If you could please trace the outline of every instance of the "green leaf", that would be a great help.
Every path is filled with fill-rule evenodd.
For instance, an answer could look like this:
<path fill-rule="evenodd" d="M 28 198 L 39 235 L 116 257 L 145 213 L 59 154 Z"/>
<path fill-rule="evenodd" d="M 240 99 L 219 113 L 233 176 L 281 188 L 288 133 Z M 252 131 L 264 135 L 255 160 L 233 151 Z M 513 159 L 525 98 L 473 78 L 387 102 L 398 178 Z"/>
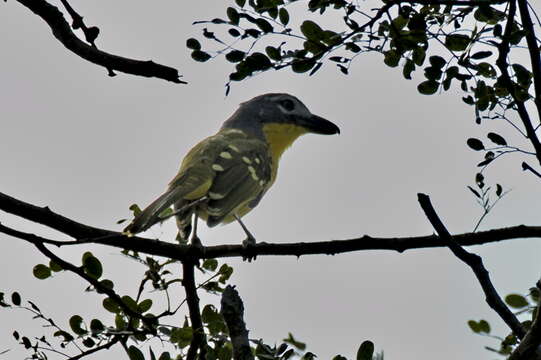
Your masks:
<path fill-rule="evenodd" d="M 63 342 L 68 342 L 74 340 L 74 337 L 69 333 L 63 330 L 59 330 L 53 333 L 54 338 L 55 337 L 63 337 Z"/>
<path fill-rule="evenodd" d="M 467 323 L 471 330 L 475 333 L 479 333 L 481 331 L 480 328 L 479 324 L 475 321 L 473 320 L 469 320 Z"/>
<path fill-rule="evenodd" d="M 240 18 L 239 14 L 236 9 L 232 7 L 228 7 L 226 11 L 226 13 L 229 19 L 231 24 L 236 25 L 240 24 L 239 23 Z"/>
<path fill-rule="evenodd" d="M 127 352 L 130 360 L 145 360 L 143 353 L 136 347 L 136 346 L 132 345 L 128 348 L 128 350 Z"/>
<path fill-rule="evenodd" d="M 412 52 L 412 59 L 417 66 L 421 66 L 424 62 L 426 55 L 426 54 L 425 50 L 421 47 L 416 47 Z"/>
<path fill-rule="evenodd" d="M 127 295 L 125 295 L 121 297 L 122 301 L 131 311 L 138 312 L 138 308 L 137 304 L 134 299 Z"/>
<path fill-rule="evenodd" d="M 85 347 L 90 348 L 94 347 L 95 346 L 95 342 L 92 338 L 88 337 L 82 341 L 82 342 Z"/>
<path fill-rule="evenodd" d="M 471 55 L 470 58 L 475 59 L 477 60 L 482 59 L 489 57 L 493 54 L 491 51 L 480 51 Z"/>
<path fill-rule="evenodd" d="M 233 267 L 230 266 L 226 264 L 224 264 L 220 267 L 219 272 L 221 275 L 219 278 L 219 282 L 221 283 L 225 283 L 231 276 L 232 275 L 234 270 Z"/>
<path fill-rule="evenodd" d="M 218 261 L 215 259 L 206 259 L 201 266 L 203 269 L 207 270 L 212 271 L 212 272 L 216 270 L 218 265 Z"/>
<path fill-rule="evenodd" d="M 90 323 L 90 329 L 92 333 L 99 333 L 106 329 L 105 328 L 105 327 L 101 321 L 97 319 L 92 319 Z"/>
<path fill-rule="evenodd" d="M 422 94 L 427 95 L 431 95 L 437 92 L 437 91 L 439 87 L 439 83 L 436 81 L 432 80 L 428 80 L 421 83 L 417 86 L 418 91 Z"/>
<path fill-rule="evenodd" d="M 490 327 L 489 323 L 485 320 L 480 320 L 479 323 L 478 322 L 480 332 L 482 332 L 488 334 L 490 333 Z"/>
<path fill-rule="evenodd" d="M 22 305 L 21 304 L 21 297 L 19 293 L 17 292 L 13 292 L 11 296 L 11 300 L 13 304 L 13 305 L 18 306 Z"/>
<path fill-rule="evenodd" d="M 491 132 L 487 134 L 487 136 L 491 141 L 497 145 L 503 146 L 507 146 L 507 142 L 506 141 L 503 137 L 496 133 Z"/>
<path fill-rule="evenodd" d="M 406 79 L 410 80 L 412 79 L 411 74 L 415 69 L 415 64 L 412 59 L 407 59 L 404 65 L 403 70 L 403 75 Z"/>
<path fill-rule="evenodd" d="M 211 55 L 203 51 L 199 50 L 194 50 L 191 54 L 192 59 L 199 62 L 205 62 L 211 58 Z"/>
<path fill-rule="evenodd" d="M 33 275 L 38 279 L 42 280 L 47 278 L 51 276 L 51 269 L 47 266 L 43 264 L 38 264 L 34 266 L 33 271 Z"/>
<path fill-rule="evenodd" d="M 371 341 L 367 340 L 360 345 L 360 346 L 357 352 L 356 360 L 372 360 L 374 351 L 374 345 Z"/>
<path fill-rule="evenodd" d="M 312 69 L 315 65 L 315 61 L 312 59 L 303 59 L 299 60 L 294 60 L 291 66 L 292 70 L 297 73 L 303 73 L 308 71 Z"/>
<path fill-rule="evenodd" d="M 460 34 L 450 34 L 452 35 L 447 35 L 445 41 L 445 45 L 449 50 L 454 51 L 462 51 L 466 49 L 470 42 L 470 40 L 469 36 Z"/>
<path fill-rule="evenodd" d="M 187 38 L 186 44 L 187 48 L 194 50 L 199 50 L 201 49 L 201 45 L 200 43 L 197 39 L 193 38 L 189 38 L 188 40 Z M 134 206 L 133 204 L 132 206 Z"/>
<path fill-rule="evenodd" d="M 169 352 L 163 352 L 160 356 L 158 360 L 172 360 L 172 359 Z"/>
<path fill-rule="evenodd" d="M 143 313 L 147 311 L 151 308 L 153 303 L 151 299 L 146 299 L 144 300 L 138 304 L 138 306 L 139 312 Z"/>
<path fill-rule="evenodd" d="M 485 147 L 481 140 L 474 138 L 469 138 L 467 141 L 467 145 L 472 149 L 476 151 L 480 151 L 485 149 Z"/>
<path fill-rule="evenodd" d="M 323 31 L 320 26 L 316 23 L 310 20 L 305 20 L 302 24 L 300 28 L 302 33 L 307 39 L 315 41 L 319 41 L 322 40 L 323 35 Z"/>
<path fill-rule="evenodd" d="M 112 313 L 114 313 L 116 314 L 121 312 L 121 308 L 119 306 L 115 301 L 108 297 L 103 300 L 102 305 L 106 310 Z"/>
<path fill-rule="evenodd" d="M 176 344 L 181 348 L 187 347 L 190 343 L 192 339 L 193 335 L 193 330 L 191 327 L 187 326 L 186 327 L 180 328 L 174 328 L 171 332 L 170 338 L 170 342 Z"/>
<path fill-rule="evenodd" d="M 238 50 L 233 50 L 231 51 L 225 55 L 226 60 L 227 60 L 230 62 L 235 63 L 239 62 L 243 60 L 245 56 L 245 52 Z"/>
<path fill-rule="evenodd" d="M 510 307 L 518 309 L 523 308 L 529 305 L 528 301 L 527 300 L 524 296 L 517 294 L 510 294 L 505 297 L 505 301 Z"/>
<path fill-rule="evenodd" d="M 82 261 L 84 268 L 85 273 L 91 277 L 95 279 L 99 279 L 102 276 L 103 270 L 101 263 L 97 258 L 93 256 L 91 252 L 85 252 L 82 257 Z"/>
<path fill-rule="evenodd" d="M 385 52 L 384 53 L 384 62 L 387 66 L 392 67 L 394 67 L 398 66 L 399 61 L 401 57 L 400 53 L 393 49 L 390 50 Z"/>
<path fill-rule="evenodd" d="M 240 7 L 242 8 L 245 4 L 246 0 L 235 0 L 236 4 Z"/>
<path fill-rule="evenodd" d="M 87 333 L 88 332 L 84 329 L 82 327 L 83 320 L 81 316 L 77 315 L 73 315 L 69 320 L 69 324 L 71 329 L 75 334 L 79 335 L 83 335 Z"/>
<path fill-rule="evenodd" d="M 278 48 L 270 46 L 265 47 L 265 51 L 268 57 L 273 60 L 278 61 L 282 60 L 282 57 Z"/>
<path fill-rule="evenodd" d="M 289 23 L 290 17 L 288 12 L 285 8 L 281 7 L 278 14 L 280 22 L 285 26 L 286 25 Z"/>
<path fill-rule="evenodd" d="M 300 341 L 299 341 L 293 337 L 292 333 L 288 333 L 288 338 L 282 340 L 284 341 L 284 342 L 289 344 L 302 351 L 304 351 L 306 348 L 306 344 Z"/>
<path fill-rule="evenodd" d="M 256 19 L 255 23 L 264 33 L 268 33 L 273 31 L 273 26 L 266 20 L 262 18 L 257 18 L 259 19 Z"/>
<path fill-rule="evenodd" d="M 50 260 L 49 263 L 49 268 L 53 271 L 55 272 L 59 272 L 63 270 L 63 268 L 58 264 L 52 260 Z"/>
<path fill-rule="evenodd" d="M 429 59 L 430 64 L 434 67 L 440 69 L 441 69 L 446 65 L 446 61 L 443 57 L 439 56 L 430 56 Z"/>
<path fill-rule="evenodd" d="M 138 205 L 137 204 L 133 204 L 129 206 L 129 210 L 132 211 L 132 212 L 135 217 L 139 215 L 142 211 Z"/>

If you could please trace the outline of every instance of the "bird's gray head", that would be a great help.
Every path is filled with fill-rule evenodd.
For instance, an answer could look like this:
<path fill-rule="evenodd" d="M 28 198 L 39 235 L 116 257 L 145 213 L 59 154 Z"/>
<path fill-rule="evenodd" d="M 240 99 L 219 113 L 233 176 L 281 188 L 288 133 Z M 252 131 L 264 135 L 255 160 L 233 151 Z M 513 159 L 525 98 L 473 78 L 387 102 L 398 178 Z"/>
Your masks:
<path fill-rule="evenodd" d="M 289 132 L 293 128 L 299 128 L 299 135 L 306 132 L 310 132 L 320 134 L 336 134 L 340 132 L 339 128 L 331 122 L 310 112 L 306 106 L 298 99 L 294 96 L 283 93 L 269 93 L 255 97 L 248 101 L 241 103 L 240 107 L 229 119 L 224 122 L 222 128 L 232 128 L 241 130 L 249 134 L 260 137 L 264 135 L 266 129 L 270 129 L 274 132 L 283 130 Z"/>

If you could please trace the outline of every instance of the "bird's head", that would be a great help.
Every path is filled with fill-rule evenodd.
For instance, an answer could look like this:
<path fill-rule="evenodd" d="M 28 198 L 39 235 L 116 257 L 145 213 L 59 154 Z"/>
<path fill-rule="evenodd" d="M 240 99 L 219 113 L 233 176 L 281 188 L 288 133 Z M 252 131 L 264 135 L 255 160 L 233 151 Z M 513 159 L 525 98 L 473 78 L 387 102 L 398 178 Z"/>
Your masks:
<path fill-rule="evenodd" d="M 282 153 L 300 136 L 307 133 L 330 135 L 340 133 L 340 129 L 333 123 L 317 115 L 311 113 L 301 101 L 294 96 L 283 93 L 269 93 L 254 98 L 241 104 L 238 110 L 223 124 L 222 129 L 238 129 L 250 135 L 260 137 L 268 143 L 275 159 L 279 159 Z"/>

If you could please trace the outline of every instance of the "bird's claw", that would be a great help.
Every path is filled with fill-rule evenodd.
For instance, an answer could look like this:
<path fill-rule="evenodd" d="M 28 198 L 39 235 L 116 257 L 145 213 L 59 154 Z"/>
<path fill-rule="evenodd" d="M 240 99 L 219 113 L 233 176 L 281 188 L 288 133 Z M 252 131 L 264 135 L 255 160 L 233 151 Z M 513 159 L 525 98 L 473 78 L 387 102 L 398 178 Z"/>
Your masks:
<path fill-rule="evenodd" d="M 257 256 L 258 255 L 253 255 L 252 252 L 254 251 L 256 244 L 256 240 L 250 233 L 244 241 L 243 239 L 242 245 L 244 250 L 243 261 L 246 261 L 251 262 L 252 260 L 256 260 Z"/>

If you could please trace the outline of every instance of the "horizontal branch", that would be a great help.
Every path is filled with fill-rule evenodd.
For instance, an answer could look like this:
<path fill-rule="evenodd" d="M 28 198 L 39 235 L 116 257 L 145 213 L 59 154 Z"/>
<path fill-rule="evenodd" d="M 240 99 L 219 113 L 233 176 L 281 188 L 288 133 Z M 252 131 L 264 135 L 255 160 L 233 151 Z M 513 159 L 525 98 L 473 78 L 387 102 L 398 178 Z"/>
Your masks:
<path fill-rule="evenodd" d="M 169 81 L 176 83 L 187 83 L 179 79 L 180 75 L 176 69 L 156 63 L 150 60 L 144 61 L 127 58 L 107 53 L 96 48 L 86 43 L 77 37 L 73 32 L 70 26 L 59 9 L 44 0 L 16 0 L 45 21 L 50 27 L 55 37 L 68 49 L 85 60 L 104 67 L 109 70 L 115 70 L 129 74 L 147 77 L 154 77 Z"/>
<path fill-rule="evenodd" d="M 448 245 L 436 235 L 407 237 L 379 238 L 367 236 L 352 239 L 315 242 L 282 243 L 278 244 L 261 242 L 249 247 L 249 254 L 247 254 L 247 248 L 241 245 L 223 245 L 203 247 L 195 247 L 135 236 L 129 238 L 118 232 L 97 228 L 82 224 L 55 213 L 47 207 L 40 207 L 26 203 L 4 194 L 0 193 L 0 210 L 49 227 L 72 237 L 77 241 L 57 241 L 44 239 L 43 242 L 57 246 L 73 246 L 91 243 L 105 245 L 178 260 L 252 256 L 266 256 L 270 255 L 293 256 L 324 254 L 331 255 L 356 251 L 369 250 L 391 250 L 401 252 L 412 249 L 443 247 Z M 480 232 L 453 235 L 452 239 L 460 245 L 465 246 L 477 245 L 513 239 L 541 238 L 541 226 L 530 226 L 521 225 L 512 227 L 503 228 Z M 5 226 L 0 225 L 0 232 L 8 233 Z"/>
<path fill-rule="evenodd" d="M 462 6 L 481 6 L 494 5 L 506 3 L 510 0 L 396 0 L 393 2 L 398 3 L 416 4 L 423 5 L 441 5 Z"/>

